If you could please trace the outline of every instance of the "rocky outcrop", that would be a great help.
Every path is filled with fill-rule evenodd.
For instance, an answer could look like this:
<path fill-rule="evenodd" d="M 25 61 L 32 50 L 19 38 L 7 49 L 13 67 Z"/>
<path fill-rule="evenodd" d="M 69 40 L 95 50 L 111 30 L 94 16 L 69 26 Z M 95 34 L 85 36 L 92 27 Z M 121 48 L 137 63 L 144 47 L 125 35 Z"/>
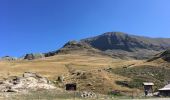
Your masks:
<path fill-rule="evenodd" d="M 84 42 L 70 41 L 68 42 L 60 49 L 56 51 L 50 52 L 44 54 L 46 58 L 47 57 L 54 56 L 54 55 L 59 54 L 72 54 L 77 53 L 75 54 L 80 53 L 84 53 L 90 55 L 91 55 L 95 54 L 93 55 L 98 54 L 99 55 L 110 56 L 101 51 L 92 47 L 86 43 Z"/>
<path fill-rule="evenodd" d="M 17 58 L 8 56 L 3 56 L 5 57 L 0 58 L 1 61 L 13 61 L 17 60 Z"/>
<path fill-rule="evenodd" d="M 26 54 L 24 57 L 24 59 L 28 60 L 32 60 L 41 58 L 45 57 L 44 54 L 39 53 L 35 54 L 31 54 L 33 53 L 29 54 Z"/>
<path fill-rule="evenodd" d="M 57 51 L 51 51 L 53 52 L 44 53 L 45 57 L 48 57 L 53 56 L 57 54 Z"/>
<path fill-rule="evenodd" d="M 4 80 L 0 82 L 0 91 L 3 92 L 25 92 L 31 90 L 31 91 L 35 91 L 41 89 L 54 89 L 56 88 L 50 81 L 43 77 L 36 74 L 37 73 L 25 72 L 22 77 L 16 77 L 18 76 L 7 78 L 9 79 Z"/>
<path fill-rule="evenodd" d="M 160 57 L 164 60 L 168 62 L 170 62 L 170 49 L 168 50 L 167 50 L 160 55 Z"/>
<path fill-rule="evenodd" d="M 170 62 L 170 49 L 167 50 L 156 55 L 152 58 L 148 60 L 148 62 L 153 61 L 155 61 L 159 59 L 163 59 L 165 61 Z"/>
<path fill-rule="evenodd" d="M 69 53 L 74 51 L 83 50 L 95 50 L 95 49 L 86 43 L 74 41 L 69 41 L 69 42 L 65 44 L 62 48 L 57 51 L 57 53 Z M 96 49 L 96 51 L 97 51 L 97 50 Z"/>

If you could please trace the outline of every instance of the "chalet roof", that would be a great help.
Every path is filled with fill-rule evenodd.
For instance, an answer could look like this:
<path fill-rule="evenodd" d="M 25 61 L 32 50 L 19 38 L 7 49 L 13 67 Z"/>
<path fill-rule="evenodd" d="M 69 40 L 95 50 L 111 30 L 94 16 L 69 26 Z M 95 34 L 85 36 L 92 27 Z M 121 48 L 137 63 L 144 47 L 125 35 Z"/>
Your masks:
<path fill-rule="evenodd" d="M 154 83 L 150 82 L 143 82 L 143 85 L 154 85 Z"/>
<path fill-rule="evenodd" d="M 158 90 L 161 90 L 159 91 L 164 90 L 170 90 L 170 84 L 166 85 L 162 88 Z"/>

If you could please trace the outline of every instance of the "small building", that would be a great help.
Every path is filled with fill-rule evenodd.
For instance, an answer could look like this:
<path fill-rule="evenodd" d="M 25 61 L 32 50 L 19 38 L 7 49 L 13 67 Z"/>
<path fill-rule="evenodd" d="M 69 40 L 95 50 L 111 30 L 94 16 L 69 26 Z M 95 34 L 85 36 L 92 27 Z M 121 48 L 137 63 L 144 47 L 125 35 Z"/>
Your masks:
<path fill-rule="evenodd" d="M 153 94 L 153 89 L 154 83 L 150 82 L 143 82 L 144 90 L 145 96 L 149 96 Z"/>
<path fill-rule="evenodd" d="M 162 88 L 160 89 L 159 90 L 159 95 L 162 96 L 170 96 L 170 84 L 166 85 Z"/>
<path fill-rule="evenodd" d="M 76 83 L 71 83 L 64 85 L 66 86 L 66 90 L 69 91 L 76 91 L 77 90 L 77 86 Z"/>

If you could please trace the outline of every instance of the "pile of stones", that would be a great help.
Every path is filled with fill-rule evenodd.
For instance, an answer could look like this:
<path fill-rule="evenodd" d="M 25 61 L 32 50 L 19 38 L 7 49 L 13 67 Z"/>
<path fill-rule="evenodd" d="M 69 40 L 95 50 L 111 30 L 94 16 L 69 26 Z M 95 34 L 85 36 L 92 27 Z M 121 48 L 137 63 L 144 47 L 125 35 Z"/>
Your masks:
<path fill-rule="evenodd" d="M 96 94 L 92 92 L 89 92 L 85 91 L 81 93 L 80 94 L 82 98 L 96 98 Z"/>

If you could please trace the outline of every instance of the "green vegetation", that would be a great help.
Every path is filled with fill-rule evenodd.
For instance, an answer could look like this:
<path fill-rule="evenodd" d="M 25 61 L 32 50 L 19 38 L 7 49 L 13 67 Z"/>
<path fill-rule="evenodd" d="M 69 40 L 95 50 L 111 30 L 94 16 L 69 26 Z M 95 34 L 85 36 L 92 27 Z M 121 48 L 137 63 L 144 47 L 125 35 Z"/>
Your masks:
<path fill-rule="evenodd" d="M 30 93 L 22 94 L 16 94 L 12 96 L 9 98 L 6 99 L 11 100 L 61 100 L 72 99 L 76 97 L 77 98 L 79 98 L 78 94 L 77 94 L 73 92 L 63 92 L 59 91 L 61 92 L 57 91 L 53 90 L 54 91 L 48 91 L 43 90 L 39 91 L 35 91 Z"/>
<path fill-rule="evenodd" d="M 109 96 L 113 96 L 114 97 L 118 96 L 122 96 L 124 95 L 119 92 L 115 91 L 112 91 L 108 93 Z"/>
<path fill-rule="evenodd" d="M 168 68 L 163 67 L 159 67 L 144 65 L 146 66 L 140 66 L 128 68 L 123 68 L 111 69 L 111 72 L 121 75 L 126 77 L 131 78 L 131 81 L 118 81 L 116 82 L 117 84 L 131 88 L 136 88 L 141 89 L 143 88 L 142 85 L 143 82 L 154 82 L 155 86 L 155 87 L 160 88 L 166 84 L 170 79 L 170 69 Z M 155 89 L 156 91 L 156 88 Z"/>

